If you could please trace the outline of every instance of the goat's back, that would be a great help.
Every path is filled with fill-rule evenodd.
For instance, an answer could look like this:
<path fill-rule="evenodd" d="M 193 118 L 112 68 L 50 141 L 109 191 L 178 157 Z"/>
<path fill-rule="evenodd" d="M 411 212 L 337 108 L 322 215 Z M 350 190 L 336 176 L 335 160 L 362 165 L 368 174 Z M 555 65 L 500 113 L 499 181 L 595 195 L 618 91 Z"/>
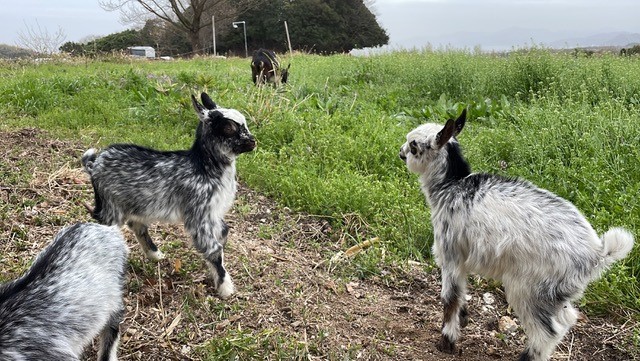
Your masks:
<path fill-rule="evenodd" d="M 262 49 L 253 52 L 252 60 L 252 64 L 257 66 L 261 63 L 270 69 L 279 67 L 279 63 L 276 54 L 272 50 Z"/>
<path fill-rule="evenodd" d="M 550 192 L 539 188 L 526 181 L 485 174 L 472 174 L 433 201 L 432 219 L 436 233 L 449 234 L 452 239 L 458 239 L 457 250 L 446 249 L 446 243 L 439 249 L 434 250 L 441 259 L 444 252 L 453 252 L 461 257 L 465 257 L 466 272 L 473 272 L 499 279 L 509 278 L 520 279 L 524 277 L 532 281 L 542 281 L 551 274 L 566 278 L 566 272 L 580 272 L 579 278 L 588 279 L 602 256 L 603 248 L 602 241 L 584 217 L 573 204 Z"/>
<path fill-rule="evenodd" d="M 198 165 L 191 158 L 191 154 L 187 151 L 160 151 L 132 144 L 113 144 L 104 149 L 91 160 L 91 179 L 103 182 L 114 182 L 119 185 L 142 186 L 147 187 L 152 186 L 165 179 L 174 181 L 194 176 L 199 172 Z"/>
<path fill-rule="evenodd" d="M 140 219 L 149 222 L 179 223 L 188 218 L 193 219 L 209 216 L 208 212 L 225 213 L 232 204 L 236 189 L 235 178 L 235 162 L 207 168 L 202 164 L 205 163 L 189 151 L 160 151 L 129 144 L 116 144 L 105 148 L 93 162 L 91 178 L 95 193 L 104 204 L 98 218 L 101 223 L 122 225 L 127 219 Z"/>
<path fill-rule="evenodd" d="M 52 243 L 39 254 L 30 268 L 22 277 L 0 286 L 0 359 L 57 360 L 70 360 L 79 358 L 84 348 L 103 328 L 113 313 L 122 308 L 122 300 L 128 249 L 118 228 L 92 224 L 76 224 L 59 232 Z"/>

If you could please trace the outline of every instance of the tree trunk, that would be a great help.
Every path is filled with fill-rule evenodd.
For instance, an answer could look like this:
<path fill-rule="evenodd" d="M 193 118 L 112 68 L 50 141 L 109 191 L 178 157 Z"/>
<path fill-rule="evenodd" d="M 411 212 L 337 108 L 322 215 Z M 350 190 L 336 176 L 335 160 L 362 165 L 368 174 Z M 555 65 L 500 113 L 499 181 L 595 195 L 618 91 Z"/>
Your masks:
<path fill-rule="evenodd" d="M 188 36 L 189 34 L 189 40 L 191 44 L 193 54 L 201 54 L 203 53 L 203 49 L 200 40 L 199 33 L 198 31 L 194 32 L 193 31 L 189 31 Z"/>

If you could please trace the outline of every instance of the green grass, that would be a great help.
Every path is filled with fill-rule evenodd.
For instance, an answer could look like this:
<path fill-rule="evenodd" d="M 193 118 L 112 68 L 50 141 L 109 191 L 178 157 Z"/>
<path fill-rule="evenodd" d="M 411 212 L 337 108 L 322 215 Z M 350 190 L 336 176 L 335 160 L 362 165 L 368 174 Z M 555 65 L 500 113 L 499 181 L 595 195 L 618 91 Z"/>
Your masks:
<path fill-rule="evenodd" d="M 613 226 L 623 226 L 640 236 L 640 58 L 607 56 L 591 58 L 577 57 L 534 50 L 502 57 L 458 52 L 402 52 L 371 57 L 296 55 L 285 61 L 292 63 L 290 86 L 280 89 L 253 87 L 247 59 L 201 59 L 167 62 L 87 61 L 73 63 L 55 62 L 36 65 L 25 63 L 0 63 L 0 123 L 5 127 L 37 126 L 60 136 L 79 140 L 89 146 L 129 141 L 162 149 L 186 148 L 191 144 L 197 119 L 190 105 L 189 94 L 206 90 L 220 106 L 235 108 L 247 115 L 249 126 L 260 142 L 257 150 L 238 158 L 239 179 L 291 208 L 323 216 L 348 232 L 353 243 L 376 235 L 382 240 L 374 250 L 359 258 L 351 274 L 362 278 L 377 272 L 386 264 L 408 259 L 429 260 L 432 238 L 428 211 L 414 175 L 409 174 L 396 155 L 408 130 L 428 120 L 441 122 L 469 106 L 470 121 L 459 139 L 474 170 L 523 177 L 575 203 L 600 234 Z M 631 255 L 589 288 L 582 305 L 597 313 L 640 312 L 640 246 L 636 246 Z"/>
<path fill-rule="evenodd" d="M 310 351 L 305 350 L 305 344 L 301 341 L 289 338 L 276 329 L 267 329 L 260 331 L 253 331 L 249 329 L 244 329 L 238 328 L 228 331 L 224 337 L 215 337 L 205 346 L 200 348 L 198 351 L 203 360 L 229 360 L 246 359 L 265 360 L 269 359 L 278 360 L 306 360 Z"/>

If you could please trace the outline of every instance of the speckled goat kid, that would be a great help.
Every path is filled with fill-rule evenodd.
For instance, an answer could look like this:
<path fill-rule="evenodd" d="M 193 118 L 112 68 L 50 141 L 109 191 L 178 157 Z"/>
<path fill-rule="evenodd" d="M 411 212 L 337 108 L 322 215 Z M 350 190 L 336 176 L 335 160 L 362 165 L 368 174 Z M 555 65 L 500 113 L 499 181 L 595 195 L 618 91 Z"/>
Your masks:
<path fill-rule="evenodd" d="M 438 347 L 443 352 L 454 353 L 460 330 L 468 322 L 465 300 L 467 274 L 473 273 L 500 280 L 504 288 L 507 300 L 520 318 L 528 339 L 526 349 L 521 353 L 519 361 L 547 360 L 561 339 L 575 323 L 578 314 L 571 303 L 580 298 L 589 282 L 595 279 L 614 262 L 625 257 L 630 251 L 634 242 L 631 233 L 621 228 L 612 228 L 600 238 L 574 205 L 549 191 L 541 189 L 526 181 L 487 174 L 471 173 L 469 165 L 463 157 L 456 137 L 465 125 L 466 111 L 456 120 L 449 119 L 444 126 L 433 124 L 424 124 L 410 132 L 399 153 L 410 171 L 418 174 L 422 190 L 430 207 L 434 234 L 433 254 L 441 270 L 442 282 L 441 296 L 444 307 L 442 334 Z"/>
<path fill-rule="evenodd" d="M 80 360 L 84 349 L 96 336 L 100 336 L 98 360 L 112 361 L 117 359 L 116 353 L 119 337 L 119 325 L 123 317 L 123 291 L 125 286 L 128 249 L 120 232 L 116 227 L 109 227 L 96 224 L 76 224 L 59 232 L 51 244 L 40 253 L 26 273 L 16 280 L 0 285 L 0 360 Z"/>
<path fill-rule="evenodd" d="M 226 242 L 228 230 L 223 218 L 232 205 L 236 194 L 236 171 L 235 160 L 239 154 L 251 151 L 256 147 L 256 140 L 247 128 L 245 117 L 237 110 L 218 107 L 205 92 L 201 94 L 202 105 L 192 95 L 192 104 L 200 119 L 196 132 L 195 140 L 191 149 L 178 151 L 159 151 L 131 144 L 116 144 L 108 147 L 98 154 L 95 149 L 89 149 L 82 157 L 83 166 L 91 178 L 95 197 L 95 207 L 92 213 L 94 218 L 101 223 L 111 225 L 122 225 L 126 223 L 133 232 L 148 258 L 155 260 L 162 259 L 162 254 L 150 238 L 147 226 L 149 222 L 183 223 L 187 232 L 191 235 L 193 244 L 210 266 L 217 293 L 222 298 L 228 298 L 234 291 L 233 281 L 223 266 L 223 248 Z"/>

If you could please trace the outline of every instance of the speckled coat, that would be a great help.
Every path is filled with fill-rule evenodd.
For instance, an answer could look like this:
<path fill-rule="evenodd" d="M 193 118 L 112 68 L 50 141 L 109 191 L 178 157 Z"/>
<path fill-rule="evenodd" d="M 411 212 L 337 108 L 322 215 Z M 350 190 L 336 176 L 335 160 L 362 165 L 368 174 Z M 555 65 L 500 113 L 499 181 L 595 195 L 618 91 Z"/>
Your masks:
<path fill-rule="evenodd" d="M 518 315 L 529 339 L 520 360 L 547 360 L 557 344 L 576 321 L 577 314 L 571 303 L 580 297 L 588 284 L 615 261 L 626 256 L 632 248 L 633 236 L 622 228 L 612 228 L 600 238 L 581 213 L 569 202 L 526 181 L 487 174 L 473 173 L 463 156 L 456 137 L 464 127 L 466 116 L 465 111 L 457 120 L 449 120 L 445 126 L 429 123 L 420 126 L 409 133 L 399 153 L 410 171 L 418 174 L 422 190 L 430 207 L 434 234 L 433 254 L 442 272 L 442 299 L 444 306 L 442 338 L 438 346 L 442 351 L 453 353 L 462 327 L 467 323 L 467 313 L 465 301 L 467 275 L 473 273 L 500 280 L 504 287 L 507 299 Z"/>
<path fill-rule="evenodd" d="M 109 227 L 96 224 L 77 224 L 59 231 L 52 243 L 41 252 L 26 273 L 16 280 L 0 285 L 0 360 L 79 360 L 85 348 L 96 336 L 100 336 L 99 360 L 116 360 L 116 353 L 119 336 L 119 326 L 124 313 L 123 296 L 128 249 L 118 227 Z"/>
<path fill-rule="evenodd" d="M 194 246 L 203 256 L 210 266 L 218 295 L 224 299 L 234 292 L 233 282 L 223 266 L 223 247 L 226 242 L 228 228 L 224 220 L 225 215 L 232 205 L 236 194 L 236 173 L 235 160 L 239 154 L 253 150 L 256 145 L 255 139 L 247 129 L 245 117 L 237 110 L 218 107 L 205 92 L 201 94 L 202 105 L 192 95 L 192 103 L 200 119 L 193 146 L 189 150 L 173 151 L 161 151 L 130 144 L 113 144 L 98 154 L 96 150 L 90 148 L 81 158 L 86 172 L 90 175 L 95 197 L 95 208 L 92 216 L 102 224 L 126 224 L 132 229 L 148 258 L 156 260 L 162 258 L 162 254 L 149 236 L 147 225 L 152 222 L 183 223 L 187 232 L 191 235 Z"/>

